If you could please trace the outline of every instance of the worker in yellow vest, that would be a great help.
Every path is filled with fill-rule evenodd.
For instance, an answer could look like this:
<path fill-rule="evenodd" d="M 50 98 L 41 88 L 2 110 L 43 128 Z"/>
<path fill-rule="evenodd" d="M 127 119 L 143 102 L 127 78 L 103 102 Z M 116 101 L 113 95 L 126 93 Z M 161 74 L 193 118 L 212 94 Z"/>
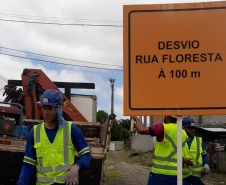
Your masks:
<path fill-rule="evenodd" d="M 155 125 L 156 126 L 148 127 L 144 126 L 139 118 L 135 116 L 131 116 L 131 120 L 132 119 L 136 122 L 135 126 L 137 130 L 140 134 L 147 135 L 156 136 L 155 150 L 154 153 L 152 164 L 151 172 L 149 176 L 148 184 L 146 185 L 177 185 L 177 123 L 177 118 L 173 116 L 165 116 L 164 119 L 164 123 Z M 185 132 L 186 131 L 182 130 L 182 142 L 183 146 L 184 146 L 188 137 Z"/>
<path fill-rule="evenodd" d="M 209 174 L 210 170 L 208 163 L 208 157 L 201 137 L 198 137 L 194 136 L 196 125 L 193 118 L 188 116 L 182 119 L 182 125 L 188 136 L 189 137 L 184 148 L 183 152 L 183 158 L 184 156 L 183 163 L 184 161 L 183 168 L 183 185 L 203 185 L 203 184 L 200 179 L 204 173 Z"/>
<path fill-rule="evenodd" d="M 28 185 L 32 175 L 36 169 L 36 185 L 78 185 L 79 173 L 79 169 L 86 168 L 89 166 L 91 159 L 90 151 L 88 146 L 80 130 L 76 126 L 70 122 L 66 122 L 62 116 L 63 99 L 61 93 L 53 89 L 44 92 L 38 104 L 42 105 L 42 110 L 44 121 L 42 124 L 36 125 L 32 128 L 28 136 L 25 154 L 23 162 L 23 165 L 17 185 Z M 75 146 L 80 157 L 76 163 L 74 160 L 74 148 Z"/>

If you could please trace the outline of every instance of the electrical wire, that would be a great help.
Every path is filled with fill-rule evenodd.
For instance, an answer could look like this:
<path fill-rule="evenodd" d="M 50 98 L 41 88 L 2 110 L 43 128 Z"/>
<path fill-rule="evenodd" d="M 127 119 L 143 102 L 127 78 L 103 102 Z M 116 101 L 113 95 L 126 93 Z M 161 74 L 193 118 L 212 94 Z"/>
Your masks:
<path fill-rule="evenodd" d="M 6 82 L 8 83 L 8 80 L 2 76 L 0 74 L 0 78 Z"/>
<path fill-rule="evenodd" d="M 122 71 L 124 70 L 118 69 L 102 68 L 98 67 L 86 66 L 71 64 L 58 62 L 49 61 L 40 59 L 38 59 L 27 57 L 20 56 L 16 55 L 3 53 L 1 52 L 0 54 L 3 55 L 14 57 L 19 58 L 27 59 L 36 61 L 48 63 L 52 63 L 61 65 L 70 66 L 82 67 L 87 68 L 97 69 L 108 70 Z"/>
<path fill-rule="evenodd" d="M 12 14 L 0 13 L 0 16 L 11 17 L 15 18 L 19 18 L 20 20 L 20 18 L 27 19 L 40 20 L 44 21 L 48 19 L 54 21 L 71 21 L 76 22 L 74 21 L 83 22 L 94 22 L 111 23 L 117 23 L 122 24 L 122 21 L 108 20 L 101 20 L 85 19 L 78 19 L 66 18 L 50 17 L 38 16 L 24 15 Z"/>
<path fill-rule="evenodd" d="M 0 21 L 11 22 L 25 23 L 36 24 L 42 24 L 51 25 L 66 26 L 84 26 L 99 27 L 122 27 L 124 26 L 109 24 L 86 24 L 82 23 L 84 24 L 80 23 L 59 23 L 49 22 L 33 21 L 24 21 L 9 19 L 4 19 L 0 18 Z"/>
<path fill-rule="evenodd" d="M 70 61 L 79 62 L 98 65 L 112 66 L 119 67 L 123 67 L 123 66 L 111 64 L 106 64 L 100 63 L 90 62 L 79 60 L 65 58 L 53 56 L 41 54 L 31 52 L 20 50 L 9 48 L 0 46 L 0 48 L 2 48 L 8 50 L 20 52 L 34 55 L 48 57 L 58 59 Z"/>

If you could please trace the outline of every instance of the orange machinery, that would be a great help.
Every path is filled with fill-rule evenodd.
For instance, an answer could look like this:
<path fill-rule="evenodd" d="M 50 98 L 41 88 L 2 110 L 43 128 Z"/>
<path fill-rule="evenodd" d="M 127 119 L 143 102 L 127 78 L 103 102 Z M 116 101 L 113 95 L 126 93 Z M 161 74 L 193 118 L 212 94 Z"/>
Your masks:
<path fill-rule="evenodd" d="M 38 69 L 24 69 L 22 75 L 21 74 L 23 90 L 21 88 L 17 90 L 17 87 L 14 85 L 5 85 L 5 91 L 3 95 L 7 95 L 2 105 L 0 105 L 0 134 L 4 135 L 11 135 L 14 133 L 16 125 L 19 125 L 23 121 L 21 112 L 23 112 L 23 116 L 25 119 L 36 120 L 43 120 L 41 107 L 37 103 L 40 99 L 40 98 L 44 91 L 49 89 L 53 89 L 57 90 L 61 92 L 58 88 L 46 75 L 42 70 Z M 79 111 L 70 101 L 66 96 L 62 93 L 64 105 L 63 106 L 63 116 L 66 121 L 87 122 L 86 118 L 82 115 Z M 15 122 L 12 122 L 12 119 L 6 119 L 8 118 L 15 118 Z M 91 88 L 96 88 L 93 83 Z M 6 106 L 7 103 L 11 106 Z M 68 83 L 66 82 L 60 82 L 63 83 Z M 74 83 L 69 83 L 72 84 Z"/>

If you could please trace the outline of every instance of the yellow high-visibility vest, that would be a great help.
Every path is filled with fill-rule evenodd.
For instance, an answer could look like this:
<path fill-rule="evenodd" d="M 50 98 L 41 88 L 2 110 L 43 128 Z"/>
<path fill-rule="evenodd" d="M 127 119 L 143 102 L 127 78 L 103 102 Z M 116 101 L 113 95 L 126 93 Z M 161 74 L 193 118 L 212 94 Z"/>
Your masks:
<path fill-rule="evenodd" d="M 177 124 L 170 123 L 168 124 L 163 124 L 164 128 L 164 140 L 161 142 L 156 141 L 154 154 L 153 158 L 151 171 L 154 173 L 166 175 L 172 175 L 176 176 L 177 174 Z M 183 129 L 182 131 L 182 144 L 184 148 L 184 146 L 188 137 L 185 131 Z"/>
<path fill-rule="evenodd" d="M 188 166 L 185 164 L 184 163 L 183 172 L 183 178 L 190 176 L 190 175 L 198 177 L 201 177 L 203 168 L 203 164 L 202 155 L 204 151 L 203 152 L 202 143 L 202 138 L 200 137 L 195 137 L 194 135 L 194 138 L 190 147 L 190 150 L 187 143 L 186 144 L 184 150 L 184 158 L 191 158 L 194 164 L 194 166 Z"/>
<path fill-rule="evenodd" d="M 64 126 L 58 129 L 57 133 L 53 142 L 51 144 L 45 131 L 44 122 L 41 124 L 34 126 L 34 147 L 36 150 L 37 163 L 36 164 L 37 173 L 36 178 L 36 185 L 50 185 L 54 183 L 54 182 L 63 183 L 65 182 L 66 175 L 67 175 L 71 167 L 74 163 L 74 148 L 73 144 L 71 140 L 71 122 L 66 122 Z"/>

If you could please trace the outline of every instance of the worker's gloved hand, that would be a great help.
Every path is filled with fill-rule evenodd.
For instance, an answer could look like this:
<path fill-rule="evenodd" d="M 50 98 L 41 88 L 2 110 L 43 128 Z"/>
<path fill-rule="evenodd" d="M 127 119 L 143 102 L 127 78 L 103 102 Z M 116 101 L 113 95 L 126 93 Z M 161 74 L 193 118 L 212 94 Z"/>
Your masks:
<path fill-rule="evenodd" d="M 194 164 L 191 158 L 184 158 L 183 162 L 187 165 L 189 166 L 193 166 Z"/>
<path fill-rule="evenodd" d="M 78 180 L 79 172 L 78 174 L 79 168 L 79 166 L 77 165 L 73 165 L 70 170 L 66 177 L 66 185 L 78 185 Z"/>
<path fill-rule="evenodd" d="M 203 168 L 203 169 L 205 173 L 205 174 L 209 174 L 210 173 L 210 169 L 208 164 L 205 164 Z"/>

